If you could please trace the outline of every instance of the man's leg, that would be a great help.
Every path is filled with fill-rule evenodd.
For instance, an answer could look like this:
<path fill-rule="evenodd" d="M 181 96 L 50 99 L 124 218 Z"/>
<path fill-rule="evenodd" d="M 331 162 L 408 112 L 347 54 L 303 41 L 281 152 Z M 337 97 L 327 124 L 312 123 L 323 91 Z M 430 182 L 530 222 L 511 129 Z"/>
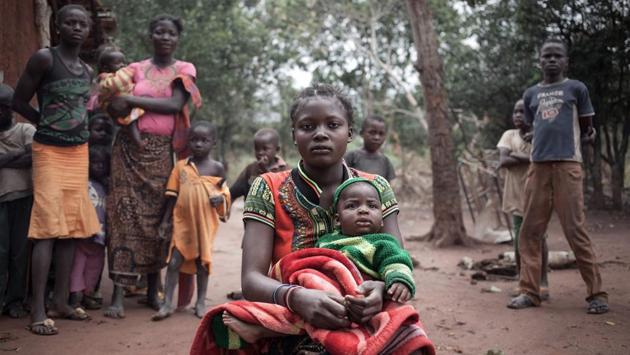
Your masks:
<path fill-rule="evenodd" d="M 551 171 L 552 167 L 550 163 L 531 163 L 525 190 L 526 199 L 525 204 L 525 213 L 519 236 L 519 251 L 521 264 L 519 286 L 523 295 L 512 300 L 507 307 L 514 308 L 524 308 L 525 303 L 529 305 L 540 305 L 540 283 L 542 258 L 541 258 L 543 238 L 551 215 L 552 207 L 552 195 L 553 187 L 551 183 Z M 527 298 L 530 302 L 525 302 Z"/>
<path fill-rule="evenodd" d="M 583 202 L 582 177 L 582 168 L 580 163 L 566 162 L 558 164 L 558 168 L 554 172 L 554 202 L 557 206 L 556 210 L 564 233 L 571 248 L 575 255 L 579 271 L 587 287 L 587 302 L 595 298 L 607 301 L 607 295 L 602 289 L 602 282 L 594 251 L 589 237 L 585 228 L 585 218 Z"/>

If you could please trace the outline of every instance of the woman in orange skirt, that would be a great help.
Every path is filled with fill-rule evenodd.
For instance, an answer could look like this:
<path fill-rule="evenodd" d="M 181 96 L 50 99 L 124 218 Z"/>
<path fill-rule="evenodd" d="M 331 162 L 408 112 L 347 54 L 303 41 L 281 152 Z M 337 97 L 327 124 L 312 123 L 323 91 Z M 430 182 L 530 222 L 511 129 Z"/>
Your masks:
<path fill-rule="evenodd" d="M 19 81 L 15 92 L 13 105 L 15 110 L 38 126 L 32 147 L 34 202 L 31 215 L 29 237 L 34 243 L 32 254 L 32 298 L 30 331 L 38 335 L 52 335 L 58 332 L 52 318 L 66 318 L 76 320 L 84 320 L 90 317 L 80 308 L 74 309 L 68 305 L 69 279 L 74 253 L 74 239 L 87 238 L 98 232 L 100 228 L 96 212 L 89 199 L 88 192 L 88 153 L 87 142 L 88 136 L 86 103 L 89 97 L 92 72 L 78 57 L 81 46 L 87 37 L 91 20 L 84 8 L 78 5 L 66 5 L 57 12 L 56 21 L 61 41 L 58 46 L 39 50 L 30 59 Z M 54 247 L 55 253 L 55 280 L 53 306 L 46 314 L 44 298 L 46 283 Z M 38 98 L 39 112 L 30 106 L 29 102 L 36 92 Z"/>

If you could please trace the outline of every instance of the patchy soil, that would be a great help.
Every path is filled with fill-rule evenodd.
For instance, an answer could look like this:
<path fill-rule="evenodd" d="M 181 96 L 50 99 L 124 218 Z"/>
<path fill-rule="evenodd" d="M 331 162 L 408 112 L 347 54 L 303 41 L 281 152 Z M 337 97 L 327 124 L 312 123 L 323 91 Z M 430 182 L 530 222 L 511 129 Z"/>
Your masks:
<path fill-rule="evenodd" d="M 472 285 L 468 276 L 460 271 L 456 264 L 465 255 L 477 260 L 494 257 L 501 252 L 511 250 L 509 245 L 479 245 L 472 248 L 456 247 L 445 249 L 436 249 L 423 242 L 407 242 L 407 248 L 422 264 L 415 271 L 418 291 L 413 303 L 421 313 L 421 318 L 430 336 L 437 346 L 439 354 L 487 354 L 490 349 L 496 354 L 630 354 L 630 218 L 618 216 L 605 212 L 595 212 L 588 215 L 589 229 L 600 262 L 604 285 L 610 294 L 610 313 L 603 315 L 586 315 L 585 310 L 585 287 L 576 268 L 550 272 L 551 299 L 539 308 L 516 311 L 505 308 L 510 290 L 517 286 L 515 281 L 481 282 Z M 190 310 L 183 311 L 162 322 L 151 322 L 153 311 L 138 304 L 135 298 L 126 298 L 126 320 L 113 320 L 103 317 L 101 311 L 91 311 L 92 320 L 85 322 L 57 320 L 60 335 L 49 337 L 38 337 L 25 330 L 28 319 L 14 320 L 4 317 L 0 318 L 0 351 L 7 354 L 187 354 L 198 322 Z M 210 306 L 226 302 L 225 294 L 240 287 L 240 247 L 242 231 L 241 212 L 237 205 L 230 221 L 220 229 L 215 249 L 213 272 L 210 279 L 207 299 Z M 417 235 L 429 230 L 432 221 L 430 210 L 405 208 L 400 218 L 403 235 Z M 569 250 L 557 221 L 552 220 L 549 243 L 551 250 Z M 104 294 L 108 297 L 111 293 L 111 284 L 104 274 Z M 500 293 L 482 293 L 481 288 L 491 286 L 501 289 Z"/>

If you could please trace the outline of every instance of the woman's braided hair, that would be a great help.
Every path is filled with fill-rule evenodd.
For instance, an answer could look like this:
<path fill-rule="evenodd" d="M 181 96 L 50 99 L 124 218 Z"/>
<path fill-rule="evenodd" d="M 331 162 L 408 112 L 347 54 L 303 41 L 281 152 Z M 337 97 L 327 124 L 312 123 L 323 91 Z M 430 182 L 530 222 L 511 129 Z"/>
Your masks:
<path fill-rule="evenodd" d="M 307 102 L 311 99 L 319 97 L 336 98 L 345 110 L 349 126 L 352 127 L 354 123 L 354 116 L 353 118 L 354 110 L 351 101 L 343 91 L 337 87 L 329 84 L 315 84 L 302 90 L 295 99 L 289 110 L 291 121 L 295 122 L 298 112 L 304 105 Z"/>

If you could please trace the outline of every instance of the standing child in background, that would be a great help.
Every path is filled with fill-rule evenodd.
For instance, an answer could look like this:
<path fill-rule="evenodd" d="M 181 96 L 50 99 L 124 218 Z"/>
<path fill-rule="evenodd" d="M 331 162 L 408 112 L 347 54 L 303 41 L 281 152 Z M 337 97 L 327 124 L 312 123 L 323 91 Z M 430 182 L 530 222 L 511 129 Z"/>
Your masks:
<path fill-rule="evenodd" d="M 587 88 L 582 82 L 564 77 L 568 62 L 567 46 L 561 41 L 556 39 L 548 39 L 541 46 L 539 58 L 544 81 L 527 89 L 523 96 L 525 121 L 533 124 L 532 161 L 526 182 L 525 213 L 520 233 L 519 248 L 521 260 L 520 283 L 521 294 L 513 299 L 507 306 L 516 310 L 540 305 L 541 297 L 540 292 L 543 238 L 553 209 L 557 214 L 566 238 L 575 256 L 580 273 L 587 287 L 587 314 L 600 314 L 608 312 L 608 296 L 602 287 L 602 281 L 596 257 L 586 228 L 583 200 L 581 141 L 592 141 L 595 135 L 592 123 L 594 112 Z"/>
<path fill-rule="evenodd" d="M 125 64 L 125 56 L 119 49 L 105 49 L 99 57 L 98 64 L 99 74 L 97 79 L 98 93 L 98 103 L 100 111 L 107 112 L 107 106 L 112 98 L 119 95 L 128 95 L 132 94 L 134 88 L 133 75 L 133 70 L 129 68 L 124 68 Z M 144 143 L 141 138 L 140 132 L 137 126 L 138 120 L 145 111 L 140 108 L 134 108 L 127 117 L 117 119 L 117 121 L 120 125 L 125 126 L 129 129 L 132 140 L 139 147 L 143 147 Z"/>
<path fill-rule="evenodd" d="M 360 130 L 360 134 L 363 139 L 363 148 L 348 152 L 345 156 L 345 160 L 347 165 L 356 169 L 381 176 L 390 182 L 395 178 L 395 171 L 391 162 L 388 157 L 379 150 L 385 141 L 387 134 L 387 128 L 383 117 L 375 115 L 371 115 L 366 117 Z"/>
<path fill-rule="evenodd" d="M 523 100 L 518 100 L 514 106 L 512 119 L 516 129 L 506 130 L 497 145 L 500 155 L 499 167 L 506 169 L 505 182 L 502 207 L 503 212 L 511 214 L 514 232 L 514 245 L 517 274 L 518 275 L 520 271 L 519 232 L 523 220 L 525 193 L 525 185 L 527 176 L 527 172 L 530 164 L 531 143 L 526 140 L 528 135 L 530 135 L 530 127 L 523 121 L 524 105 Z M 545 300 L 549 298 L 547 270 L 548 252 L 546 237 L 543 241 L 542 256 L 541 299 Z M 517 296 L 521 291 L 517 291 L 513 296 Z"/>
<path fill-rule="evenodd" d="M 233 201 L 242 196 L 246 196 L 254 179 L 260 175 L 267 172 L 277 172 L 290 169 L 284 161 L 278 154 L 280 150 L 279 141 L 279 134 L 274 128 L 262 128 L 255 133 L 254 138 L 254 146 L 256 161 L 249 164 L 245 168 L 239 175 L 235 181 L 230 187 L 230 194 Z"/>
<path fill-rule="evenodd" d="M 266 172 L 278 172 L 290 169 L 285 162 L 278 154 L 280 149 L 278 132 L 272 128 L 262 128 L 255 133 L 254 138 L 254 146 L 256 161 L 249 164 L 245 168 L 239 175 L 236 180 L 230 187 L 230 193 L 232 201 L 242 196 L 246 196 L 255 178 Z M 237 300 L 243 298 L 241 290 L 229 292 L 226 296 L 230 299 Z"/>
<path fill-rule="evenodd" d="M 89 146 L 100 145 L 108 147 L 112 147 L 111 146 L 113 135 L 114 130 L 111 118 L 105 113 L 100 111 L 93 111 L 88 115 L 90 116 L 88 128 L 90 133 L 89 142 L 88 140 Z"/>
<path fill-rule="evenodd" d="M 23 307 L 26 294 L 28 247 L 27 237 L 33 197 L 31 171 L 31 148 L 35 127 L 30 124 L 16 122 L 11 109 L 11 104 L 13 97 L 13 88 L 0 83 L 0 313 L 7 314 L 12 318 L 21 318 L 28 314 Z"/>
<path fill-rule="evenodd" d="M 197 317 L 201 318 L 205 313 L 205 300 L 210 269 L 213 243 L 220 220 L 225 222 L 229 216 L 230 196 L 225 181 L 225 173 L 223 165 L 211 157 L 210 153 L 216 142 L 216 132 L 214 126 L 206 121 L 197 121 L 190 129 L 188 137 L 188 147 L 192 153 L 191 157 L 178 162 L 169 177 L 166 194 L 168 198 L 165 213 L 160 226 L 159 236 L 166 239 L 171 238 L 170 243 L 165 288 L 165 300 L 159 311 L 151 319 L 157 321 L 169 317 L 175 310 L 173 303 L 174 290 L 178 280 L 179 271 L 190 274 L 197 274 L 197 300 L 194 310 Z M 172 222 L 172 237 L 168 232 Z"/>
<path fill-rule="evenodd" d="M 32 272 L 31 332 L 38 335 L 52 335 L 58 332 L 52 318 L 64 318 L 74 320 L 85 320 L 89 318 L 85 312 L 78 311 L 69 305 L 69 282 L 76 239 L 89 238 L 100 230 L 98 218 L 88 196 L 88 147 L 87 142 L 89 137 L 86 106 L 90 93 L 92 71 L 79 57 L 80 50 L 89 33 L 91 19 L 85 8 L 79 5 L 66 5 L 57 12 L 56 23 L 59 30 L 60 44 L 54 47 L 41 49 L 31 56 L 18 82 L 13 101 L 13 108 L 24 117 L 38 126 L 32 146 L 32 161 L 34 200 L 30 221 L 28 237 L 34 242 L 32 253 Z M 54 297 L 52 306 L 46 311 L 44 299 L 47 278 L 53 256 L 54 246 L 55 272 Z M 39 111 L 32 107 L 29 102 L 37 94 Z"/>
<path fill-rule="evenodd" d="M 99 309 L 100 305 L 91 296 L 98 284 L 103 269 L 105 253 L 106 233 L 106 189 L 109 172 L 110 156 L 109 147 L 101 145 L 92 145 L 89 149 L 89 196 L 97 214 L 102 229 L 91 238 L 79 240 L 76 244 L 70 282 L 70 304 L 74 307 L 84 306 L 89 309 Z"/>

